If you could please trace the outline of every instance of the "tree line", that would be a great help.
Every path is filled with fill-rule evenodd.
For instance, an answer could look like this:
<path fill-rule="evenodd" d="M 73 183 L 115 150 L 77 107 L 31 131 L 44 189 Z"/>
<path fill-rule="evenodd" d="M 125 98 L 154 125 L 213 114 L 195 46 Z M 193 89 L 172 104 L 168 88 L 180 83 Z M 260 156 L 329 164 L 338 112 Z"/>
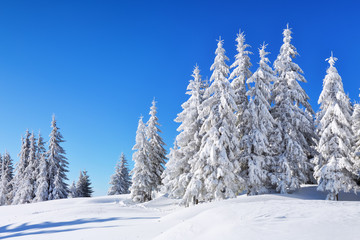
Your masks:
<path fill-rule="evenodd" d="M 236 36 L 237 52 L 234 63 L 229 67 L 226 63 L 229 59 L 225 54 L 222 38 L 218 40 L 214 62 L 211 67 L 212 74 L 209 82 L 202 80 L 198 65 L 194 70 L 186 92 L 189 96 L 188 100 L 182 104 L 182 111 L 175 120 L 180 124 L 174 145 L 169 154 L 165 169 L 160 167 L 165 159 L 164 154 L 159 147 L 163 141 L 157 141 L 156 149 L 148 134 L 149 122 L 146 127 L 140 117 L 136 137 L 133 158 L 135 166 L 132 172 L 131 195 L 134 201 L 141 202 L 151 200 L 151 192 L 161 189 L 171 197 L 182 199 L 182 204 L 186 205 L 218 199 L 232 198 L 245 191 L 249 195 L 262 194 L 275 191 L 282 193 L 290 193 L 298 189 L 303 183 L 318 183 L 318 190 L 328 192 L 327 199 L 336 201 L 340 191 L 357 190 L 360 170 L 360 105 L 351 103 L 349 97 L 345 94 L 341 78 L 334 65 L 337 59 L 332 55 L 326 60 L 329 64 L 323 83 L 323 89 L 319 98 L 320 110 L 316 114 L 310 105 L 308 96 L 299 83 L 307 83 L 302 70 L 293 60 L 298 54 L 296 49 L 291 43 L 291 30 L 288 26 L 283 32 L 283 43 L 272 67 L 267 56 L 266 44 L 261 45 L 259 49 L 260 60 L 258 68 L 253 74 L 251 68 L 249 45 L 245 43 L 245 35 L 241 32 Z M 161 184 L 158 178 L 161 171 Z"/>

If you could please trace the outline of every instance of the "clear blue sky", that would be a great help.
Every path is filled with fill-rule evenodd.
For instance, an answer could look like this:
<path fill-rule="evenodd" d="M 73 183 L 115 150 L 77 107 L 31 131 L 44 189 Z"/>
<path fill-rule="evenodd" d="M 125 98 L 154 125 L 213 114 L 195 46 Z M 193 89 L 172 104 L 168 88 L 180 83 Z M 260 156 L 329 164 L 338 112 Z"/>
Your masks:
<path fill-rule="evenodd" d="M 282 32 L 288 22 L 293 31 L 293 43 L 300 54 L 295 61 L 304 71 L 308 83 L 302 85 L 309 95 L 313 109 L 318 110 L 317 101 L 327 66 L 325 60 L 332 50 L 339 60 L 336 65 L 344 83 L 345 90 L 353 100 L 359 100 L 360 77 L 358 76 L 360 49 L 359 13 L 360 5 L 355 1 L 157 1 L 36 1 L 26 1 L 9 0 L 0 2 L 0 112 L 0 152 L 8 150 L 16 161 L 21 144 L 20 140 L 26 129 L 37 132 L 41 130 L 47 141 L 50 130 L 51 115 L 55 113 L 62 133 L 66 141 L 63 145 L 70 163 L 68 176 L 71 181 L 77 179 L 80 169 L 88 170 L 96 195 L 103 195 L 107 193 L 109 179 L 120 154 L 124 152 L 132 168 L 131 159 L 138 119 L 141 114 L 147 118 L 153 96 L 158 102 L 158 115 L 165 142 L 170 148 L 176 135 L 177 124 L 172 121 L 181 110 L 180 106 L 187 98 L 185 92 L 194 64 L 199 64 L 203 77 L 211 77 L 209 69 L 213 61 L 216 41 L 220 35 L 225 39 L 224 46 L 232 63 L 235 53 L 235 37 L 239 30 L 245 31 L 247 43 L 251 45 L 254 53 L 251 57 L 254 72 L 258 61 L 258 48 L 263 41 L 269 44 L 270 60 L 274 61 L 282 43 Z"/>

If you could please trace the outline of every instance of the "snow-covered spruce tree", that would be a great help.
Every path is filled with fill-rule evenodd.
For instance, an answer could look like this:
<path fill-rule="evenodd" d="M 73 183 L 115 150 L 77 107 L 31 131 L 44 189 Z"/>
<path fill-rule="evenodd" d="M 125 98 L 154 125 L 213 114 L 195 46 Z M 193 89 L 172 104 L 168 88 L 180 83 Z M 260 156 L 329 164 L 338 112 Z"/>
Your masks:
<path fill-rule="evenodd" d="M 1 180 L 2 173 L 1 168 L 2 170 L 2 165 L 3 163 L 1 153 L 0 156 L 0 178 Z"/>
<path fill-rule="evenodd" d="M 200 105 L 203 101 L 204 87 L 204 83 L 201 79 L 200 71 L 198 66 L 196 65 L 192 75 L 193 79 L 189 83 L 186 94 L 190 95 L 189 99 L 181 105 L 184 110 L 176 117 L 175 122 L 181 123 L 177 130 L 180 132 L 176 138 L 173 148 L 168 156 L 169 160 L 166 165 L 166 168 L 163 175 L 163 183 L 165 191 L 169 194 L 170 197 L 181 198 L 184 196 L 186 188 L 191 178 L 189 161 L 192 159 L 199 150 L 201 141 L 201 135 L 199 134 L 202 121 L 199 117 Z"/>
<path fill-rule="evenodd" d="M 166 151 L 163 147 L 165 144 L 159 134 L 161 132 L 159 128 L 160 124 L 158 123 L 156 103 L 154 98 L 149 113 L 150 117 L 146 125 L 146 135 L 148 139 L 150 144 L 149 153 L 148 152 L 152 167 L 152 169 L 153 187 L 152 185 L 153 190 L 158 190 L 161 185 L 161 177 L 164 170 L 164 166 L 166 158 Z"/>
<path fill-rule="evenodd" d="M 358 185 L 360 185 L 360 103 L 358 103 L 354 105 L 354 110 L 352 118 L 352 124 L 353 122 L 352 128 L 354 135 L 354 146 L 353 153 L 355 161 L 355 166 L 354 164 L 355 169 L 354 169 L 357 180 Z"/>
<path fill-rule="evenodd" d="M 87 176 L 87 171 L 80 171 L 80 173 L 78 181 L 76 185 L 76 191 L 77 197 L 91 197 L 93 192 L 91 185 L 91 184 L 88 174 Z"/>
<path fill-rule="evenodd" d="M 37 178 L 36 179 L 36 185 L 34 202 L 46 201 L 49 197 L 49 181 L 48 164 L 46 156 L 46 151 L 44 145 L 45 145 L 42 137 L 40 133 L 39 134 L 37 144 L 37 149 L 36 156 L 38 163 L 38 165 L 36 169 Z"/>
<path fill-rule="evenodd" d="M 115 172 L 111 177 L 110 183 L 109 184 L 111 185 L 108 191 L 108 195 L 127 194 L 129 193 L 129 189 L 131 184 L 128 167 L 126 158 L 125 157 L 124 153 L 122 153 L 120 157 L 120 162 L 117 163 L 115 168 Z"/>
<path fill-rule="evenodd" d="M 19 204 L 30 203 L 33 198 L 33 188 L 32 175 L 33 177 L 32 167 L 29 162 L 30 148 L 30 135 L 29 131 L 26 131 L 25 137 L 22 138 L 22 143 L 21 150 L 19 154 L 19 162 L 17 163 L 16 172 L 15 176 L 13 180 L 13 193 L 11 197 L 12 199 L 12 204 Z"/>
<path fill-rule="evenodd" d="M 130 189 L 131 193 L 131 198 L 136 202 L 143 202 L 151 200 L 151 197 L 154 184 L 154 179 L 152 169 L 152 165 L 149 156 L 150 143 L 147 141 L 146 134 L 146 128 L 143 122 L 143 117 L 140 117 L 136 134 L 136 142 L 133 148 L 134 152 L 132 158 L 135 164 L 133 170 L 131 171 L 132 179 L 132 184 Z"/>
<path fill-rule="evenodd" d="M 344 92 L 342 80 L 334 65 L 337 59 L 332 56 L 326 60 L 330 64 L 323 82 L 323 90 L 319 97 L 320 111 L 317 115 L 317 121 L 319 129 L 319 134 L 320 138 L 317 149 L 320 154 L 315 161 L 315 171 L 314 175 L 318 182 L 318 191 L 328 191 L 327 200 L 337 200 L 339 191 L 349 192 L 356 184 L 353 178 L 353 168 L 354 160 L 352 157 L 352 145 L 353 133 L 351 127 L 351 121 L 352 107 L 349 98 Z"/>
<path fill-rule="evenodd" d="M 248 194 L 251 195 L 259 194 L 268 192 L 268 188 L 270 184 L 269 176 L 270 164 L 274 162 L 273 157 L 275 154 L 273 149 L 277 143 L 274 135 L 277 131 L 277 125 L 270 112 L 271 83 L 276 79 L 275 74 L 271 67 L 267 64 L 271 61 L 266 57 L 269 53 L 265 51 L 266 46 L 264 43 L 259 51 L 260 57 L 259 67 L 256 71 L 247 81 L 247 83 L 253 85 L 246 94 L 251 98 L 247 108 L 249 112 L 249 129 L 245 132 L 247 132 L 241 140 L 241 145 L 244 149 L 242 153 L 241 158 L 245 160 L 246 164 L 245 173 L 243 177 L 245 180 Z"/>
<path fill-rule="evenodd" d="M 223 47 L 223 40 L 220 38 L 217 45 L 216 56 L 213 64 L 209 70 L 214 70 L 210 79 L 212 83 L 206 91 L 206 96 L 210 96 L 202 103 L 200 118 L 205 118 L 200 131 L 201 136 L 203 134 L 199 151 L 194 158 L 190 161 L 192 177 L 184 195 L 183 200 L 185 205 L 199 201 L 210 201 L 214 199 L 222 199 L 235 197 L 241 188 L 242 182 L 238 172 L 240 168 L 238 160 L 239 156 L 239 140 L 238 132 L 236 128 L 236 118 L 235 114 L 237 107 L 235 100 L 235 94 L 227 78 L 229 72 L 229 68 L 224 61 L 229 60 L 225 55 L 225 51 Z"/>
<path fill-rule="evenodd" d="M 283 32 L 283 44 L 281 47 L 280 52 L 274 64 L 278 77 L 274 84 L 272 94 L 272 100 L 274 105 L 271 111 L 273 117 L 278 123 L 282 133 L 282 143 L 278 154 L 277 165 L 273 170 L 273 176 L 272 181 L 276 186 L 277 190 L 282 193 L 286 193 L 299 188 L 301 183 L 307 182 L 311 173 L 312 166 L 309 161 L 315 154 L 315 144 L 316 138 L 313 117 L 313 111 L 308 101 L 310 99 L 298 82 L 306 82 L 301 69 L 293 60 L 297 54 L 296 48 L 290 43 L 291 39 L 291 31 L 288 26 Z"/>
<path fill-rule="evenodd" d="M 0 157 L 0 192 L 0 206 L 5 205 L 6 205 L 7 201 L 7 188 L 8 184 L 5 172 L 6 171 L 5 164 L 2 157 L 1 158 L 1 154 Z"/>
<path fill-rule="evenodd" d="M 53 115 L 51 124 L 52 130 L 50 134 L 49 149 L 47 153 L 46 152 L 48 165 L 49 189 L 49 195 L 48 200 L 52 200 L 56 199 L 67 198 L 68 186 L 65 182 L 65 180 L 68 180 L 66 173 L 68 172 L 67 167 L 68 164 L 67 159 L 65 156 L 65 151 L 60 144 L 64 142 L 63 137 L 59 131 L 59 129 L 56 124 L 55 115 Z"/>
<path fill-rule="evenodd" d="M 33 132 L 32 132 L 29 139 L 30 143 L 29 156 L 29 165 L 28 167 L 30 168 L 31 174 L 30 182 L 33 187 L 32 194 L 32 199 L 36 198 L 35 197 L 36 187 L 36 180 L 38 176 L 38 172 L 37 172 L 39 164 L 39 161 L 37 157 L 37 146 L 36 139 Z"/>
<path fill-rule="evenodd" d="M 245 43 L 245 34 L 240 31 L 237 35 L 236 41 L 237 43 L 237 52 L 238 52 L 235 56 L 235 62 L 229 67 L 234 69 L 230 75 L 229 80 L 232 80 L 231 85 L 234 90 L 235 96 L 235 101 L 237 105 L 237 110 L 236 114 L 237 120 L 237 125 L 240 134 L 240 138 L 245 134 L 248 116 L 245 112 L 248 104 L 248 98 L 246 95 L 246 88 L 245 84 L 247 79 L 251 76 L 252 72 L 248 69 L 252 66 L 249 55 L 253 53 L 245 49 L 251 46 Z"/>
<path fill-rule="evenodd" d="M 68 198 L 74 198 L 78 197 L 78 195 L 76 185 L 74 180 L 72 184 L 69 188 Z"/>
<path fill-rule="evenodd" d="M 11 204 L 12 200 L 13 180 L 13 172 L 14 170 L 13 165 L 13 161 L 11 157 L 7 151 L 5 151 L 5 153 L 3 156 L 3 158 L 2 163 L 4 167 L 4 171 L 2 171 L 2 180 L 3 191 L 5 192 L 6 196 L 5 204 Z"/>

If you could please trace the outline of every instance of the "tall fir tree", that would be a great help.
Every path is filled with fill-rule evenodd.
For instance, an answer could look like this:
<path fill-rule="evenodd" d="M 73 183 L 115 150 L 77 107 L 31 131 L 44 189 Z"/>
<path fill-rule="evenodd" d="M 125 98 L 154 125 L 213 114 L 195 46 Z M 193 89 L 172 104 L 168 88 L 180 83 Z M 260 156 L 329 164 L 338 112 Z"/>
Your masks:
<path fill-rule="evenodd" d="M 8 184 L 5 172 L 6 171 L 5 164 L 5 163 L 2 158 L 0 154 L 0 206 L 5 205 L 7 202 L 7 186 Z"/>
<path fill-rule="evenodd" d="M 293 60 L 297 54 L 296 48 L 290 43 L 292 38 L 290 29 L 288 26 L 283 32 L 283 44 L 281 47 L 280 52 L 274 64 L 278 77 L 273 86 L 272 99 L 274 105 L 271 111 L 273 117 L 278 123 L 282 133 L 283 140 L 278 153 L 278 163 L 274 171 L 273 183 L 277 186 L 277 190 L 284 193 L 298 189 L 301 183 L 307 182 L 311 173 L 312 167 L 309 160 L 316 154 L 314 149 L 316 138 L 313 117 L 314 113 L 308 101 L 308 96 L 298 82 L 306 82 L 301 69 Z"/>
<path fill-rule="evenodd" d="M 247 83 L 253 85 L 246 94 L 251 98 L 248 106 L 247 106 L 249 113 L 249 128 L 241 141 L 241 145 L 243 146 L 243 150 L 241 158 L 245 160 L 246 164 L 243 178 L 245 179 L 248 194 L 251 195 L 259 194 L 268 192 L 268 188 L 270 185 L 270 181 L 269 177 L 271 169 L 271 166 L 274 162 L 274 157 L 275 153 L 273 150 L 280 138 L 276 122 L 270 113 L 270 102 L 272 83 L 276 78 L 275 73 L 268 64 L 270 62 L 267 56 L 269 53 L 265 51 L 266 46 L 264 43 L 259 51 L 260 57 L 259 67 L 256 71 L 247 81 Z"/>
<path fill-rule="evenodd" d="M 150 117 L 146 125 L 147 126 L 146 131 L 146 135 L 148 139 L 150 144 L 149 153 L 149 158 L 151 162 L 152 167 L 153 187 L 152 185 L 153 190 L 158 190 L 161 185 L 161 177 L 164 170 L 164 166 L 166 158 L 166 151 L 164 147 L 165 144 L 159 134 L 161 132 L 159 128 L 160 124 L 158 123 L 157 110 L 155 99 L 154 99 L 149 113 Z"/>
<path fill-rule="evenodd" d="M 77 197 L 91 197 L 93 192 L 91 185 L 91 182 L 89 176 L 87 175 L 87 171 L 80 171 L 79 179 L 78 180 L 76 186 L 76 193 Z"/>
<path fill-rule="evenodd" d="M 209 70 L 213 71 L 211 78 L 212 83 L 207 90 L 206 96 L 210 96 L 202 103 L 200 116 L 205 119 L 201 127 L 200 134 L 203 135 L 199 151 L 196 156 L 190 161 L 192 177 L 184 195 L 183 200 L 185 205 L 199 201 L 209 201 L 215 199 L 221 199 L 235 197 L 241 188 L 242 180 L 237 172 L 240 168 L 238 160 L 239 154 L 239 139 L 238 132 L 236 128 L 236 117 L 234 113 L 238 110 L 235 100 L 236 96 L 227 78 L 229 72 L 229 68 L 225 63 L 228 59 L 225 54 L 223 46 L 223 40 L 220 38 L 217 45 L 215 61 Z"/>
<path fill-rule="evenodd" d="M 245 43 L 245 33 L 240 31 L 237 35 L 236 41 L 237 43 L 237 52 L 238 52 L 235 56 L 235 62 L 229 68 L 234 68 L 230 75 L 229 80 L 232 80 L 231 85 L 234 90 L 235 96 L 235 101 L 237 105 L 237 110 L 236 114 L 237 118 L 237 125 L 240 134 L 240 138 L 246 134 L 246 128 L 248 117 L 248 113 L 246 111 L 248 104 L 248 98 L 246 95 L 246 84 L 245 86 L 246 81 L 252 74 L 250 70 L 249 70 L 252 65 L 250 61 L 249 55 L 253 53 L 246 49 L 251 46 Z"/>
<path fill-rule="evenodd" d="M 40 132 L 39 132 L 37 144 L 37 150 L 36 155 L 38 163 L 38 165 L 36 171 L 37 176 L 36 181 L 36 186 L 34 202 L 36 202 L 45 201 L 49 199 L 49 175 L 48 168 L 49 168 L 47 160 L 46 153 L 45 144 Z"/>
<path fill-rule="evenodd" d="M 30 198 L 34 199 L 35 198 L 36 186 L 36 180 L 38 176 L 38 174 L 37 170 L 39 165 L 39 161 L 37 157 L 37 145 L 35 136 L 33 132 L 32 132 L 29 139 L 30 143 L 29 156 L 29 166 L 31 174 L 30 177 L 30 182 L 32 186 L 32 197 Z"/>
<path fill-rule="evenodd" d="M 353 156 L 355 160 L 355 173 L 357 178 L 357 182 L 359 186 L 360 184 L 360 103 L 358 103 L 354 105 L 354 109 L 352 117 L 352 124 L 353 122 L 352 128 L 354 135 L 354 141 Z"/>
<path fill-rule="evenodd" d="M 65 156 L 65 151 L 60 144 L 64 142 L 63 137 L 60 132 L 55 119 L 55 115 L 53 115 L 51 124 L 52 130 L 50 136 L 49 144 L 49 148 L 47 154 L 48 169 L 49 185 L 49 195 L 48 199 L 51 200 L 56 199 L 67 198 L 68 186 L 65 180 L 68 180 L 66 174 L 68 171 L 68 164 L 67 159 Z"/>
<path fill-rule="evenodd" d="M 133 148 L 134 152 L 132 158 L 135 164 L 133 170 L 131 171 L 132 179 L 132 184 L 130 189 L 131 193 L 131 198 L 136 202 L 143 202 L 151 200 L 152 192 L 154 184 L 154 179 L 152 169 L 152 165 L 149 156 L 150 143 L 147 141 L 146 134 L 146 128 L 143 122 L 143 117 L 140 117 L 136 134 L 136 142 Z"/>
<path fill-rule="evenodd" d="M 195 154 L 199 151 L 201 141 L 200 128 L 203 120 L 199 116 L 200 106 L 203 100 L 205 84 L 201 79 L 199 67 L 196 65 L 192 75 L 193 79 L 189 83 L 186 94 L 190 95 L 189 99 L 181 105 L 183 109 L 181 113 L 180 112 L 175 120 L 175 122 L 181 123 L 177 130 L 179 133 L 176 139 L 174 146 L 171 150 L 164 174 L 163 175 L 163 182 L 165 190 L 169 195 L 171 197 L 178 198 L 182 198 L 189 182 L 191 178 L 190 169 L 190 160 L 194 158 Z"/>
<path fill-rule="evenodd" d="M 30 134 L 28 130 L 27 130 L 25 135 L 22 139 L 22 143 L 21 150 L 19 154 L 19 162 L 17 163 L 16 172 L 13 182 L 13 193 L 11 197 L 12 199 L 12 204 L 18 204 L 31 203 L 33 198 L 33 183 L 31 182 L 33 174 L 31 165 L 29 161 L 30 151 Z"/>
<path fill-rule="evenodd" d="M 129 193 L 129 189 L 131 185 L 131 182 L 126 158 L 125 157 L 124 153 L 122 153 L 120 157 L 120 162 L 117 163 L 115 168 L 115 172 L 111 177 L 110 183 L 109 184 L 111 185 L 108 191 L 108 195 L 124 194 L 128 194 Z"/>
<path fill-rule="evenodd" d="M 318 191 L 328 191 L 327 200 L 337 200 L 340 191 L 349 192 L 356 184 L 353 178 L 353 170 L 354 160 L 352 157 L 352 147 L 353 133 L 351 127 L 351 123 L 352 107 L 349 98 L 344 92 L 342 80 L 334 65 L 337 58 L 332 56 L 325 60 L 329 62 L 330 66 L 327 70 L 327 74 L 324 79 L 322 92 L 319 98 L 320 110 L 317 116 L 317 121 L 319 129 L 319 134 L 320 138 L 317 149 L 320 154 L 315 161 L 315 171 L 314 175 L 318 182 Z"/>

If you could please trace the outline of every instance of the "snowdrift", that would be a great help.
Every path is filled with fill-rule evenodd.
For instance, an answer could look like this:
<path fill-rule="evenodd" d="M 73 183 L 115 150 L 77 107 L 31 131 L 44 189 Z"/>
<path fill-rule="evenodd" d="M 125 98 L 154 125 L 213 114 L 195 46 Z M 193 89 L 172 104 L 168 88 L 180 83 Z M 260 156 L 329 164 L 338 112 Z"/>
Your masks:
<path fill-rule="evenodd" d="M 141 204 L 135 204 L 129 199 L 129 195 L 123 195 L 87 198 L 68 199 L 22 205 L 0 207 L 0 239 L 62 239 L 102 239 L 106 240 L 115 239 L 246 239 L 331 239 L 335 238 L 348 239 L 357 239 L 360 235 L 360 195 L 340 193 L 339 202 L 324 201 L 326 194 L 316 191 L 316 187 L 307 185 L 293 194 L 283 195 L 277 194 L 254 196 L 240 196 L 235 199 L 202 204 L 186 208 L 177 206 L 178 201 L 161 195 L 152 201 Z"/>

